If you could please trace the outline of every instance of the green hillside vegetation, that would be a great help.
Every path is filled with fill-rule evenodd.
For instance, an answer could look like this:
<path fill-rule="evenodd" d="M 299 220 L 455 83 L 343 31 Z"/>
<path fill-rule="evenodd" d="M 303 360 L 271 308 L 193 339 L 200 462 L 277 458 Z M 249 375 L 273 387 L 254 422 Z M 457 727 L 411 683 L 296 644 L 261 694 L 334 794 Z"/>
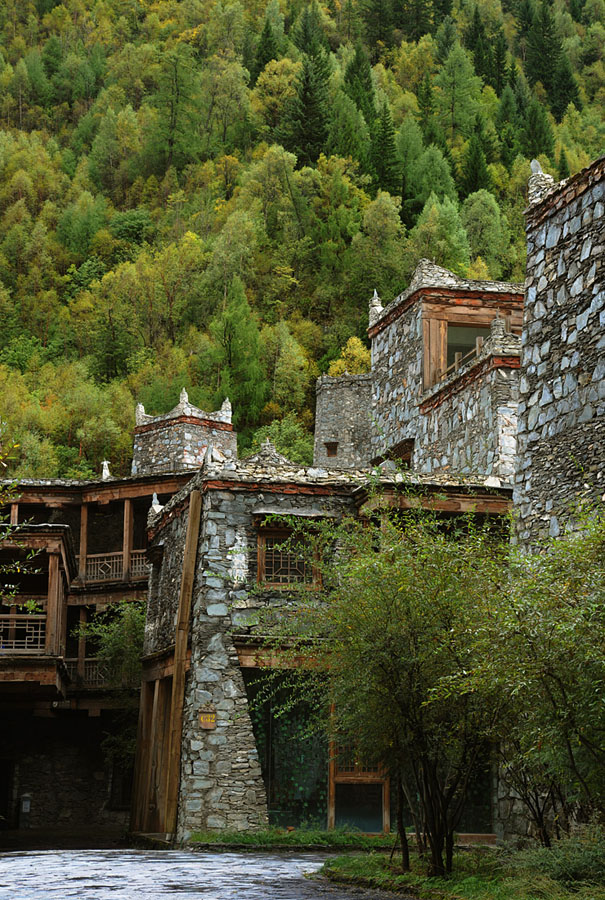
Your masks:
<path fill-rule="evenodd" d="M 252 446 L 256 432 L 286 418 L 304 435 L 312 427 L 314 380 L 338 358 L 350 337 L 365 339 L 368 301 L 375 288 L 386 303 L 405 287 L 420 255 L 470 277 L 523 280 L 525 248 L 523 214 L 531 157 L 558 178 L 573 174 L 603 152 L 605 145 L 605 0 L 327 0 L 325 5 L 297 0 L 136 0 L 3 0 L 0 11 L 0 441 L 20 444 L 8 472 L 24 477 L 91 477 L 107 457 L 115 475 L 128 473 L 135 401 L 156 415 L 173 407 L 184 385 L 194 403 L 210 412 L 229 394 L 243 447 Z"/>

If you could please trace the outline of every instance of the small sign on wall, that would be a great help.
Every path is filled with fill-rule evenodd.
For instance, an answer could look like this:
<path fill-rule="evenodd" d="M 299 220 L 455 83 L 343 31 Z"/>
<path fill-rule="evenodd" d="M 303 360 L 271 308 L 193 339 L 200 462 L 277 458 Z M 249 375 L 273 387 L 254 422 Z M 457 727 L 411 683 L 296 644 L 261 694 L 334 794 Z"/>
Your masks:
<path fill-rule="evenodd" d="M 212 730 L 216 728 L 216 712 L 214 707 L 210 705 L 206 705 L 200 709 L 200 722 L 202 730 Z"/>

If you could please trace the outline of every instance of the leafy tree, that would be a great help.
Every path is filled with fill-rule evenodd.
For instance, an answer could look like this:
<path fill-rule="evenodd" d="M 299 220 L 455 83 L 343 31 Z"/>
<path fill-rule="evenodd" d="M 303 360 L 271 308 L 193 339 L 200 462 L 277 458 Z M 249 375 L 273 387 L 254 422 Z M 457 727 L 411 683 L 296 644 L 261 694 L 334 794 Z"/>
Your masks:
<path fill-rule="evenodd" d="M 165 170 L 174 164 L 179 168 L 197 157 L 198 144 L 196 128 L 199 111 L 199 83 L 191 50 L 188 45 L 179 42 L 174 49 L 165 51 L 162 55 L 159 68 L 157 93 L 151 99 L 158 116 L 156 128 L 150 135 L 150 140 L 147 146 L 150 159 L 158 159 L 160 170 Z"/>
<path fill-rule="evenodd" d="M 341 743 L 351 740 L 360 758 L 370 764 L 383 763 L 400 784 L 418 833 L 427 835 L 432 875 L 443 875 L 452 869 L 454 832 L 462 814 L 469 779 L 497 722 L 498 701 L 484 683 L 471 692 L 464 680 L 479 663 L 483 643 L 474 639 L 488 627 L 501 578 L 501 556 L 488 531 L 461 525 L 450 532 L 431 514 L 406 513 L 394 522 L 386 516 L 375 524 L 346 519 L 341 525 L 294 526 L 298 548 L 304 535 L 309 554 L 322 573 L 322 589 L 311 598 L 299 596 L 288 620 L 282 620 L 269 643 L 283 647 L 287 640 L 290 650 L 282 651 L 287 662 L 290 654 L 312 656 L 312 669 L 289 668 L 293 699 L 303 697 L 325 715 L 326 686 L 334 707 L 329 728 Z M 404 830 L 400 834 L 403 848 L 407 846 Z"/>
<path fill-rule="evenodd" d="M 468 195 L 461 208 L 461 221 L 467 233 L 472 258 L 480 257 L 487 264 L 490 277 L 496 279 L 501 277 L 502 267 L 502 260 L 505 256 L 507 240 L 507 223 L 503 219 L 494 195 L 485 189 L 481 189 Z"/>
<path fill-rule="evenodd" d="M 348 340 L 346 344 L 341 350 L 341 354 L 339 358 L 332 361 L 328 369 L 328 375 L 333 376 L 340 376 L 346 372 L 349 374 L 360 374 L 369 372 L 371 367 L 371 355 L 369 349 L 362 344 L 361 340 L 357 337 L 353 336 Z"/>
<path fill-rule="evenodd" d="M 288 413 L 283 419 L 276 419 L 269 424 L 260 427 L 254 432 L 250 449 L 251 453 L 258 452 L 263 442 L 269 440 L 273 443 L 277 450 L 293 463 L 300 465 L 311 465 L 313 461 L 313 437 L 302 425 L 293 413 Z"/>
<path fill-rule="evenodd" d="M 433 259 L 437 264 L 463 275 L 470 261 L 470 251 L 467 234 L 461 221 L 456 204 L 447 196 L 441 201 L 432 193 L 427 201 L 415 227 L 410 234 L 410 241 L 407 251 L 409 262 L 409 268 L 411 272 L 419 258 Z"/>

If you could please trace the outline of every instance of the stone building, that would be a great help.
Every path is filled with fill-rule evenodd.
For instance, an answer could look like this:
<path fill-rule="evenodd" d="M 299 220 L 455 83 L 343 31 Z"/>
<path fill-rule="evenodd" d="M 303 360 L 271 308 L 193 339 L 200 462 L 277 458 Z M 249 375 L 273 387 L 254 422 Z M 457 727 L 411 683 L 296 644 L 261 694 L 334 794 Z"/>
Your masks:
<path fill-rule="evenodd" d="M 573 502 L 580 497 L 604 498 L 605 490 L 605 156 L 571 178 L 555 185 L 550 177 L 537 172 L 530 179 L 530 205 L 526 215 L 528 252 L 518 431 L 518 465 L 515 484 L 518 538 L 522 543 L 535 542 L 547 536 L 557 536 L 573 516 Z"/>
<path fill-rule="evenodd" d="M 95 651 L 77 631 L 78 627 L 122 600 L 146 599 L 148 574 L 146 522 L 152 501 L 165 503 L 191 479 L 192 469 L 198 469 L 209 442 L 227 459 L 235 453 L 236 442 L 228 400 L 217 413 L 207 414 L 190 405 L 184 391 L 177 406 L 165 416 L 151 417 L 138 408 L 132 477 L 113 478 L 105 465 L 103 476 L 96 481 L 52 480 L 23 480 L 15 489 L 7 514 L 14 530 L 0 546 L 0 564 L 33 550 L 35 572 L 7 576 L 18 588 L 16 596 L 0 607 L 0 704 L 4 725 L 0 737 L 0 830 L 16 828 L 22 820 L 22 798 L 28 798 L 27 826 L 31 828 L 86 827 L 123 831 L 129 816 L 131 772 L 108 762 L 101 747 L 105 735 L 123 727 L 122 702 L 115 690 L 110 689 Z"/>
<path fill-rule="evenodd" d="M 426 260 L 420 260 L 408 289 L 383 308 L 379 297 L 373 296 L 370 307 L 371 373 L 364 375 L 318 379 L 314 462 L 332 467 L 369 466 L 387 457 L 400 460 L 417 472 L 428 474 L 442 471 L 483 474 L 508 484 L 514 473 L 518 376 L 523 303 L 523 285 L 464 280 Z"/>

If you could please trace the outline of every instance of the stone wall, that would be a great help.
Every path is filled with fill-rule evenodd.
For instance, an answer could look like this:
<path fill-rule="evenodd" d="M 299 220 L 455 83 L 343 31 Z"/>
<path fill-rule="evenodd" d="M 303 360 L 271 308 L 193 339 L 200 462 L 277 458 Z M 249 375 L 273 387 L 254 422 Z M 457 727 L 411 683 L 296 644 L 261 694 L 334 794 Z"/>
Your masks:
<path fill-rule="evenodd" d="M 518 432 L 518 461 L 515 498 L 518 540 L 531 543 L 548 535 L 557 536 L 570 516 L 570 504 L 583 494 L 599 497 L 605 492 L 605 469 L 602 462 L 605 441 L 605 157 L 576 175 L 555 187 L 549 177 L 539 173 L 530 178 L 530 196 L 534 201 L 527 211 L 528 253 Z"/>
<path fill-rule="evenodd" d="M 417 435 L 414 447 L 413 466 L 415 471 L 425 474 L 447 471 L 457 474 L 480 474 L 496 478 L 502 483 L 512 483 L 515 471 L 520 339 L 515 335 L 505 332 L 503 320 L 498 318 L 492 324 L 489 338 L 485 343 L 481 354 L 469 362 L 446 382 L 431 389 L 424 394 L 416 424 Z"/>
<path fill-rule="evenodd" d="M 338 377 L 324 376 L 317 380 L 316 393 L 316 408 L 314 450 L 314 465 L 342 468 L 362 468 L 370 465 L 372 456 L 370 439 L 372 426 L 371 393 L 372 380 L 370 374 L 348 375 Z M 328 443 L 336 444 L 334 456 L 328 456 Z"/>
<path fill-rule="evenodd" d="M 237 457 L 237 436 L 233 430 L 231 422 L 231 405 L 227 399 L 219 410 L 208 414 L 189 403 L 187 393 L 183 388 L 178 406 L 165 415 L 154 417 L 146 414 L 142 404 L 137 404 L 133 448 L 132 475 L 163 473 L 199 468 L 202 464 L 206 450 L 209 444 L 218 449 L 226 456 Z"/>

